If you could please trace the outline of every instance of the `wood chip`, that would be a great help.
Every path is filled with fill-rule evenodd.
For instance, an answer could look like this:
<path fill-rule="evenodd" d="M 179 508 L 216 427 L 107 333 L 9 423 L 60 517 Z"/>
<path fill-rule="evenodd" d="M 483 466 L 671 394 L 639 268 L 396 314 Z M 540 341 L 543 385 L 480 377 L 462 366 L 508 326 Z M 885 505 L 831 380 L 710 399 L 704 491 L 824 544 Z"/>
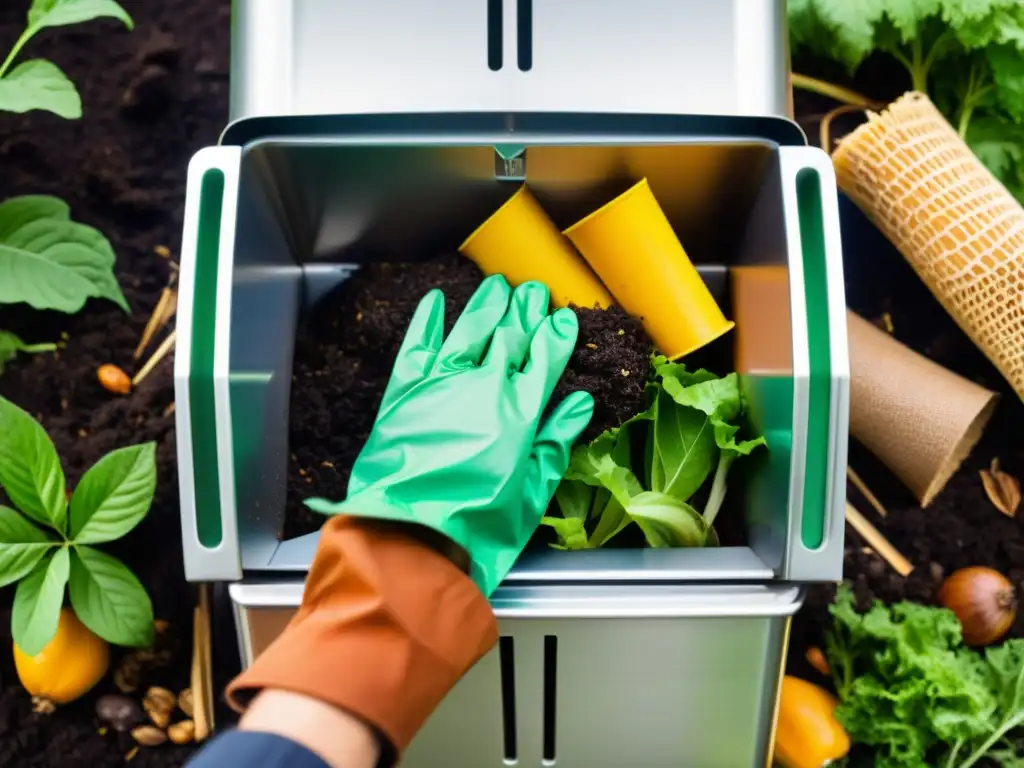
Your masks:
<path fill-rule="evenodd" d="M 852 468 L 848 466 L 847 471 L 848 478 L 855 487 L 865 498 L 880 516 L 884 518 L 888 516 L 888 511 L 881 503 L 860 477 Z"/>
<path fill-rule="evenodd" d="M 133 387 L 137 387 L 145 378 L 163 359 L 174 347 L 176 336 L 176 330 L 170 333 L 157 349 L 151 357 L 133 378 L 131 383 Z"/>
<path fill-rule="evenodd" d="M 846 520 L 865 541 L 903 577 L 909 576 L 914 567 L 887 539 L 847 501 L 846 506 Z"/>
<path fill-rule="evenodd" d="M 884 329 L 890 334 L 893 334 L 895 330 L 894 325 L 891 314 L 888 312 L 884 312 L 881 318 Z"/>
<path fill-rule="evenodd" d="M 176 293 L 169 287 L 165 287 L 161 293 L 160 297 L 143 331 L 142 337 L 133 353 L 133 359 L 137 361 L 154 336 L 170 319 L 176 310 Z"/>
<path fill-rule="evenodd" d="M 210 631 L 210 610 L 207 584 L 199 584 L 199 604 L 194 608 L 193 636 L 193 654 L 191 674 L 191 686 L 193 697 L 194 740 L 199 743 L 206 739 L 214 728 L 213 707 L 212 653 Z"/>
<path fill-rule="evenodd" d="M 136 757 L 139 752 L 140 748 L 138 746 L 134 746 L 125 756 L 125 762 L 129 762 Z"/>
<path fill-rule="evenodd" d="M 983 470 L 979 472 L 986 494 L 994 506 L 1005 515 L 1014 518 L 1021 501 L 1021 488 L 1020 483 L 1016 478 L 1000 469 L 998 456 L 992 459 L 990 470 Z"/>
<path fill-rule="evenodd" d="M 158 245 L 154 247 L 154 253 L 164 259 L 169 259 L 171 255 L 171 251 L 167 246 L 163 245 Z"/>
<path fill-rule="evenodd" d="M 592 343 L 588 343 L 584 345 L 589 349 L 593 350 L 597 350 L 598 346 Z"/>
<path fill-rule="evenodd" d="M 163 411 L 162 416 L 166 418 L 167 417 L 175 413 L 176 406 L 174 402 L 171 402 Z"/>

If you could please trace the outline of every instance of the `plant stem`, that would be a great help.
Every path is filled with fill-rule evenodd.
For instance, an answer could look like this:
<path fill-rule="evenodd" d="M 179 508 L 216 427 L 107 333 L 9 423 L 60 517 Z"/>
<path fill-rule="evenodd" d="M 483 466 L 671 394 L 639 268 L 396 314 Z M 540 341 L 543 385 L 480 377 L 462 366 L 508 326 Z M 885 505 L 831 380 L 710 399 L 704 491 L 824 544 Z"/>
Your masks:
<path fill-rule="evenodd" d="M 791 76 L 791 83 L 792 87 L 826 96 L 840 102 L 865 109 L 879 109 L 882 104 L 850 89 L 821 80 L 794 72 Z"/>
<path fill-rule="evenodd" d="M 0 79 L 5 75 L 16 57 L 24 46 L 34 35 L 38 31 L 34 26 L 29 26 L 18 39 L 6 58 L 0 66 Z"/>
<path fill-rule="evenodd" d="M 931 55 L 926 59 L 923 54 L 922 45 L 919 37 L 915 37 L 912 42 L 911 74 L 912 78 L 912 88 L 916 91 L 927 92 L 928 71 L 930 64 Z"/>
<path fill-rule="evenodd" d="M 724 500 L 727 488 L 726 482 L 729 469 L 735 458 L 733 454 L 721 451 L 712 485 L 703 515 L 707 528 L 711 528 Z"/>
<path fill-rule="evenodd" d="M 1024 711 L 1019 711 L 1012 717 L 1007 720 L 958 767 L 961 768 L 970 768 L 988 752 L 1005 734 L 1022 723 L 1024 723 Z"/>
<path fill-rule="evenodd" d="M 956 764 L 955 761 L 965 741 L 962 737 L 956 741 L 952 750 L 946 762 L 945 768 L 955 768 Z"/>
<path fill-rule="evenodd" d="M 42 343 L 38 344 L 27 345 L 23 346 L 21 351 L 30 354 L 41 353 L 54 351 L 57 349 L 57 345 L 53 343 Z"/>
<path fill-rule="evenodd" d="M 967 129 L 973 114 L 974 106 L 970 102 L 965 102 L 960 113 L 957 130 L 959 135 L 962 139 L 966 139 Z"/>

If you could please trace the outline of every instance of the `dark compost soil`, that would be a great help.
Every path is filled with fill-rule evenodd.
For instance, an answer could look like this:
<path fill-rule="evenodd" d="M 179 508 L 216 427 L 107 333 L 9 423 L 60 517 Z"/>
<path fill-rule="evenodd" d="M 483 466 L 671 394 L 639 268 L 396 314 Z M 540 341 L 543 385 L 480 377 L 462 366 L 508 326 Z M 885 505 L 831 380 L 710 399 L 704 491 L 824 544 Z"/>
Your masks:
<path fill-rule="evenodd" d="M 482 278 L 478 268 L 462 256 L 449 256 L 416 263 L 377 263 L 363 267 L 332 294 L 322 299 L 298 334 L 295 349 L 291 403 L 287 510 L 283 538 L 287 539 L 319 529 L 325 518 L 309 511 L 301 502 L 312 495 L 339 500 L 345 497 L 351 468 L 371 429 L 397 353 L 417 303 L 430 289 L 439 288 L 445 293 L 445 330 L 449 331 Z M 555 404 L 572 391 L 585 390 L 595 395 L 595 414 L 583 439 L 621 423 L 644 407 L 643 381 L 652 347 L 639 322 L 615 308 L 605 311 L 579 308 L 580 333 L 577 347 L 551 401 Z"/>
<path fill-rule="evenodd" d="M 0 382 L 0 392 L 42 421 L 60 453 L 70 486 L 100 456 L 111 449 L 148 440 L 158 441 L 158 489 L 148 518 L 124 540 L 104 549 L 123 559 L 148 589 L 157 616 L 170 622 L 180 642 L 169 668 L 154 671 L 142 684 L 159 684 L 177 690 L 189 684 L 192 590 L 183 577 L 173 421 L 167 410 L 173 401 L 171 360 L 165 359 L 129 398 L 112 396 L 97 384 L 96 367 L 109 361 L 133 372 L 132 351 L 170 273 L 170 262 L 153 251 L 160 244 L 177 254 L 180 242 L 186 168 L 193 151 L 215 142 L 227 119 L 228 0 L 123 1 L 137 25 L 132 33 L 107 20 L 45 31 L 32 40 L 22 57 L 53 59 L 77 85 L 85 107 L 82 121 L 66 121 L 42 111 L 23 116 L 0 114 L 0 198 L 23 194 L 55 194 L 68 201 L 75 219 L 96 227 L 109 237 L 118 255 L 117 274 L 132 311 L 130 318 L 110 303 L 92 300 L 78 316 L 36 312 L 23 307 L 0 308 L 0 326 L 33 341 L 55 341 L 66 333 L 66 346 L 56 355 L 21 357 L 8 364 Z M 129 736 L 99 735 L 93 712 L 96 696 L 115 690 L 109 676 L 83 699 L 48 716 L 32 714 L 29 698 L 18 684 L 11 657 L 9 608 L 13 590 L 1 591 L 0 604 L 0 766 L 122 766 L 133 744 Z M 22 31 L 29 0 L 0 3 L 0 48 L 6 51 Z M 132 766 L 179 766 L 195 748 L 168 746 L 140 750 Z"/>

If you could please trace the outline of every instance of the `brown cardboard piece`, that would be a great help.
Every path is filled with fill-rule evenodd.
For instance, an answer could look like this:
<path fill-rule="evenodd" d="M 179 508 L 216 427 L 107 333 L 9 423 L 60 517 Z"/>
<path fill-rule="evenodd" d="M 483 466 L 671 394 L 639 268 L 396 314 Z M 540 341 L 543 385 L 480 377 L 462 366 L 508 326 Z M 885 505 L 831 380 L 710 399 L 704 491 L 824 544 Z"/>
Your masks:
<path fill-rule="evenodd" d="M 932 501 L 976 444 L 996 405 L 997 395 L 918 354 L 859 316 L 847 311 L 851 381 L 850 404 L 850 433 L 876 455 L 915 494 L 924 508 Z"/>

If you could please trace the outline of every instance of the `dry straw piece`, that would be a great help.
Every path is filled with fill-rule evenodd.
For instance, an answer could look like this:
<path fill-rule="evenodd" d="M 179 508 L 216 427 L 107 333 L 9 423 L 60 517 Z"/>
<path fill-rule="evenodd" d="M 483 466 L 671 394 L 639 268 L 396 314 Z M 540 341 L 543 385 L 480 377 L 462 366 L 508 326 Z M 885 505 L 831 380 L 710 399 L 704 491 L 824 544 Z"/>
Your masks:
<path fill-rule="evenodd" d="M 914 91 L 903 96 L 880 114 L 869 113 L 869 121 L 841 141 L 833 156 L 838 185 L 864 211 L 899 250 L 954 319 L 1024 399 L 1024 209 L 977 158 L 927 97 Z"/>

